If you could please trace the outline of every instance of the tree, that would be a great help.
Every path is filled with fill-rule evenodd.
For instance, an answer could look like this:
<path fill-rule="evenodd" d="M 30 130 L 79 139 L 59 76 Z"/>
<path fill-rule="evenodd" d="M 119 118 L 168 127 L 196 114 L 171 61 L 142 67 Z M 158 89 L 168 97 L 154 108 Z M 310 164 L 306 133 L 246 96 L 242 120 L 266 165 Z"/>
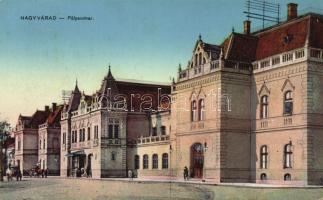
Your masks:
<path fill-rule="evenodd" d="M 0 181 L 3 181 L 3 177 L 4 169 L 3 171 L 4 162 L 3 149 L 3 145 L 5 141 L 8 137 L 10 128 L 10 124 L 6 121 L 0 121 Z"/>
<path fill-rule="evenodd" d="M 2 138 L 5 134 L 7 136 L 9 133 L 10 128 L 10 124 L 6 121 L 0 121 L 0 136 L 1 134 L 0 138 L 2 135 Z"/>

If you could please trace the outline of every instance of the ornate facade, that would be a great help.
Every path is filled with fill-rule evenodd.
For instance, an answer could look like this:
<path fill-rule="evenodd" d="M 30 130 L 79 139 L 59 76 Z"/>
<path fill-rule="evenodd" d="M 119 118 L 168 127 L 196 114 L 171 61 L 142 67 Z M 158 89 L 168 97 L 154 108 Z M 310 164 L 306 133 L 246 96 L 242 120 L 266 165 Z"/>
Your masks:
<path fill-rule="evenodd" d="M 185 68 L 179 67 L 176 81 L 171 84 L 165 84 L 120 80 L 114 78 L 110 69 L 104 78 L 100 89 L 91 95 L 83 94 L 76 85 L 68 102 L 62 106 L 60 118 L 60 176 L 125 177 L 130 169 L 136 176 L 182 177 L 184 166 L 188 167 L 190 178 L 216 182 L 250 182 L 280 184 L 321 184 L 323 179 L 323 133 L 323 105 L 320 101 L 323 97 L 323 15 L 311 13 L 297 16 L 297 4 L 288 4 L 288 20 L 268 28 L 252 33 L 250 29 L 251 21 L 244 21 L 244 33 L 233 32 L 219 45 L 205 43 L 200 36 L 195 44 L 192 57 Z M 39 127 L 39 137 L 37 133 L 38 125 L 45 121 L 37 120 L 37 126 L 33 125 L 35 116 L 41 114 L 36 112 L 33 117 L 20 116 L 16 136 L 16 161 L 26 160 L 37 162 L 37 146 L 42 147 L 43 127 Z M 23 170 L 31 166 L 24 164 Z M 43 160 L 41 152 L 38 156 Z M 25 143 L 22 148 L 21 141 Z"/>
<path fill-rule="evenodd" d="M 172 126 L 175 134 L 171 134 L 172 146 L 175 147 L 176 155 L 173 162 L 177 164 L 173 166 L 179 177 L 184 166 L 190 166 L 191 177 L 201 177 L 219 182 L 246 182 L 308 184 L 321 184 L 323 175 L 322 171 L 323 163 L 319 155 L 323 153 L 322 148 L 322 105 L 320 101 L 322 94 L 321 90 L 323 78 L 320 74 L 323 66 L 323 41 L 321 36 L 323 32 L 323 16 L 311 13 L 297 17 L 297 4 L 288 4 L 288 20 L 282 23 L 254 33 L 250 33 L 250 21 L 244 21 L 244 33 L 231 33 L 221 45 L 211 45 L 204 42 L 199 38 L 194 48 L 193 56 L 185 70 L 179 68 L 178 81 L 175 85 L 172 94 Z"/>

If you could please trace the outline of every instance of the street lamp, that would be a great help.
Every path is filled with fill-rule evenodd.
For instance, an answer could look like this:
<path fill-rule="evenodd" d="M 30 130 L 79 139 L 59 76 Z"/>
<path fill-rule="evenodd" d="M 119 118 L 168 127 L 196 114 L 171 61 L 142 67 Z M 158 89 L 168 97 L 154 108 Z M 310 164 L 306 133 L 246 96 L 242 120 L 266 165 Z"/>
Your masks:
<path fill-rule="evenodd" d="M 171 162 L 172 158 L 171 157 L 172 152 L 173 148 L 172 150 L 172 145 L 169 145 L 169 155 L 170 153 L 169 160 L 169 164 L 168 168 L 169 166 L 170 181 L 170 189 L 169 187 L 170 191 L 170 199 L 172 199 L 171 194 L 171 189 L 172 179 L 171 181 L 172 177 L 172 167 Z"/>
<path fill-rule="evenodd" d="M 205 182 L 206 180 L 206 174 L 205 159 L 206 161 L 205 156 L 206 158 L 205 152 L 207 151 L 208 147 L 206 142 L 205 141 L 203 148 L 203 177 L 202 182 Z"/>

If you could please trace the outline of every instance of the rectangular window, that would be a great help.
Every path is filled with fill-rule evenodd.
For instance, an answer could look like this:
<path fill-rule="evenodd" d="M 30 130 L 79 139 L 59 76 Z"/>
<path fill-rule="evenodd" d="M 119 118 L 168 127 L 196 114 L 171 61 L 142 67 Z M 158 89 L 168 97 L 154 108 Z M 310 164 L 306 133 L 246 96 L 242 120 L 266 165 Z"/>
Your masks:
<path fill-rule="evenodd" d="M 285 102 L 284 105 L 284 115 L 292 115 L 293 107 L 293 102 L 289 101 L 291 102 Z"/>
<path fill-rule="evenodd" d="M 263 68 L 268 67 L 270 64 L 269 60 L 264 60 L 266 61 L 262 61 L 260 64 L 260 67 Z"/>
<path fill-rule="evenodd" d="M 46 146 L 45 138 L 43 141 L 43 149 L 47 148 L 46 147 L 45 144 Z"/>
<path fill-rule="evenodd" d="M 152 129 L 152 136 L 157 136 L 157 129 L 158 128 L 154 127 Z"/>
<path fill-rule="evenodd" d="M 94 139 L 98 139 L 98 126 L 96 126 L 98 125 L 94 126 Z"/>
<path fill-rule="evenodd" d="M 287 62 L 293 60 L 293 53 L 287 53 L 283 55 L 283 62 Z"/>
<path fill-rule="evenodd" d="M 109 139 L 113 138 L 113 125 L 110 124 L 108 127 L 108 137 Z"/>
<path fill-rule="evenodd" d="M 119 125 L 114 125 L 114 138 L 119 138 Z"/>
<path fill-rule="evenodd" d="M 253 70 L 257 70 L 258 68 L 258 63 L 254 63 L 253 66 Z"/>
<path fill-rule="evenodd" d="M 277 57 L 272 58 L 272 65 L 275 65 L 280 64 L 280 57 L 279 56 Z"/>
<path fill-rule="evenodd" d="M 304 50 L 299 50 L 301 51 L 296 51 L 295 53 L 295 57 L 296 59 L 303 58 L 305 55 Z"/>
<path fill-rule="evenodd" d="M 161 135 L 166 135 L 166 127 L 165 126 L 161 126 Z"/>
<path fill-rule="evenodd" d="M 311 49 L 310 52 L 310 56 L 314 58 L 320 58 L 321 57 L 320 54 L 321 54 L 320 50 Z"/>
<path fill-rule="evenodd" d="M 62 140 L 63 138 L 63 144 L 66 144 L 66 133 L 64 131 L 63 136 Z"/>
<path fill-rule="evenodd" d="M 82 129 L 79 129 L 79 142 L 82 142 Z"/>
<path fill-rule="evenodd" d="M 75 130 L 74 141 L 76 144 L 77 140 L 77 130 Z"/>
<path fill-rule="evenodd" d="M 88 127 L 88 131 L 87 140 L 90 140 L 91 138 L 91 129 L 92 128 Z"/>

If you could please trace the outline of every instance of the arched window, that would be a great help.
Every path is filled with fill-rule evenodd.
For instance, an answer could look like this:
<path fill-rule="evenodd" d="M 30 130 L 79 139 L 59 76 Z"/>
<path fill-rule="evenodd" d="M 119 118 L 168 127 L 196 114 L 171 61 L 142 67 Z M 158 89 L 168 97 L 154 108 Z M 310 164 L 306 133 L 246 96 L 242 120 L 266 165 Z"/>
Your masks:
<path fill-rule="evenodd" d="M 191 103 L 191 121 L 196 121 L 197 107 L 196 102 L 194 99 Z"/>
<path fill-rule="evenodd" d="M 290 143 L 285 145 L 284 148 L 284 168 L 292 168 L 292 146 L 291 141 Z"/>
<path fill-rule="evenodd" d="M 204 99 L 200 99 L 199 102 L 198 113 L 199 119 L 200 121 L 205 119 L 205 106 Z"/>
<path fill-rule="evenodd" d="M 268 117 L 268 97 L 269 96 L 265 95 L 261 97 L 261 109 L 260 118 L 263 119 Z"/>
<path fill-rule="evenodd" d="M 291 181 L 291 175 L 288 173 L 284 175 L 284 181 Z"/>
<path fill-rule="evenodd" d="M 169 154 L 165 153 L 163 154 L 162 155 L 162 168 L 164 169 L 168 169 L 168 155 Z"/>
<path fill-rule="evenodd" d="M 284 96 L 284 115 L 292 115 L 293 111 L 293 102 L 292 93 L 291 91 L 287 91 Z"/>
<path fill-rule="evenodd" d="M 158 155 L 157 154 L 153 154 L 152 159 L 152 168 L 154 169 L 158 169 Z"/>
<path fill-rule="evenodd" d="M 135 155 L 134 161 L 134 165 L 135 169 L 139 169 L 139 165 L 140 161 L 139 155 Z"/>
<path fill-rule="evenodd" d="M 267 169 L 268 154 L 267 147 L 267 146 L 265 145 L 261 147 L 260 152 L 260 168 L 263 169 Z"/>
<path fill-rule="evenodd" d="M 146 154 L 144 155 L 143 156 L 143 169 L 148 169 L 148 155 Z"/>
<path fill-rule="evenodd" d="M 267 175 L 264 173 L 263 172 L 260 176 L 260 179 L 263 180 L 267 180 Z"/>

